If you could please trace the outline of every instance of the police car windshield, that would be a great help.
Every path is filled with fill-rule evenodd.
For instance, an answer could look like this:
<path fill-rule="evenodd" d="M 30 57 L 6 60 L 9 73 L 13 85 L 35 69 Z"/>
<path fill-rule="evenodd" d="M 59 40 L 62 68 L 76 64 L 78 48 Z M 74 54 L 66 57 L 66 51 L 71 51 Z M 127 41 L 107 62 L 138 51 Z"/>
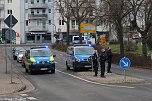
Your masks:
<path fill-rule="evenodd" d="M 19 50 L 19 54 L 24 54 L 25 52 L 25 50 L 21 50 L 20 52 Z"/>
<path fill-rule="evenodd" d="M 31 51 L 31 57 L 46 57 L 51 56 L 51 51 L 48 49 L 34 49 L 32 50 Z"/>
<path fill-rule="evenodd" d="M 92 47 L 77 47 L 76 49 L 75 47 L 75 51 L 74 54 L 79 55 L 88 55 L 93 54 L 94 50 Z"/>

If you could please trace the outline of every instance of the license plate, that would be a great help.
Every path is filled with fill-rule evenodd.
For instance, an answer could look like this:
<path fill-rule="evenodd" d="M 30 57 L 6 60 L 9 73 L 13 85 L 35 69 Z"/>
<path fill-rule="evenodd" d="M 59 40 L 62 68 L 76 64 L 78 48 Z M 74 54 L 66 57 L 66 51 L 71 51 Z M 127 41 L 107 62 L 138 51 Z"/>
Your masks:
<path fill-rule="evenodd" d="M 47 70 L 47 68 L 41 68 L 41 70 Z"/>

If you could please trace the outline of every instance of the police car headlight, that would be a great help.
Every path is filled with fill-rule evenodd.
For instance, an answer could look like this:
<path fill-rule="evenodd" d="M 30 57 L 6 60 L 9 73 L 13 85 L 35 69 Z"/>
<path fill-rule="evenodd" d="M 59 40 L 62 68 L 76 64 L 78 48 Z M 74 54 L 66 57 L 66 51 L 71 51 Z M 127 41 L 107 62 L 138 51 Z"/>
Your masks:
<path fill-rule="evenodd" d="M 77 60 L 75 61 L 80 62 L 80 59 L 78 58 L 75 59 Z"/>

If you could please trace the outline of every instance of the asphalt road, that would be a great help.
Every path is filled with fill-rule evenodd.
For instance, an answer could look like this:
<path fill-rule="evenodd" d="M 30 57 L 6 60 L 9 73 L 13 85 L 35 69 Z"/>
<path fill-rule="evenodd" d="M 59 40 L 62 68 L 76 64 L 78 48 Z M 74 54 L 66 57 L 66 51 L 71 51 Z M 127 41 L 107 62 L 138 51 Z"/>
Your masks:
<path fill-rule="evenodd" d="M 56 54 L 56 68 L 57 70 L 55 74 L 44 73 L 40 73 L 33 75 L 26 74 L 24 68 L 22 68 L 20 64 L 13 60 L 13 64 L 21 71 L 21 74 L 25 76 L 36 88 L 34 91 L 19 95 L 15 95 L 7 96 L 9 99 L 9 97 L 16 98 L 20 98 L 23 100 L 12 100 L 15 101 L 30 101 L 34 100 L 39 101 L 151 101 L 152 99 L 152 71 L 148 70 L 136 69 L 132 69 L 127 71 L 127 75 L 129 75 L 145 79 L 146 83 L 134 84 L 121 84 L 129 87 L 133 87 L 134 88 L 130 88 L 124 87 L 120 88 L 119 85 L 114 86 L 100 85 L 92 84 L 76 78 L 70 75 L 74 75 L 76 74 L 72 71 L 67 71 L 65 66 L 65 62 L 66 54 L 63 53 L 63 54 L 57 51 L 53 51 L 53 54 Z M 123 71 L 114 65 L 113 66 L 112 71 L 121 74 L 123 73 Z M 9 54 L 10 56 L 10 50 L 9 52 L 8 50 Z"/>

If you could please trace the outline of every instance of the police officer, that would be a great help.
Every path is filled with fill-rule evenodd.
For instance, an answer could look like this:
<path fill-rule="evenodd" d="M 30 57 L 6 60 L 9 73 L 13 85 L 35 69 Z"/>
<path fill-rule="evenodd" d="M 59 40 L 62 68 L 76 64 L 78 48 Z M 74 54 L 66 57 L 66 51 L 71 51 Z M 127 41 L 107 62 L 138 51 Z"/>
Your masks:
<path fill-rule="evenodd" d="M 113 54 L 110 47 L 109 47 L 106 53 L 107 57 L 108 66 L 107 67 L 107 73 L 112 73 L 111 70 L 111 65 Z"/>
<path fill-rule="evenodd" d="M 102 49 L 100 55 L 100 61 L 101 71 L 101 75 L 99 75 L 103 78 L 105 78 L 105 67 L 106 55 L 105 49 Z"/>
<path fill-rule="evenodd" d="M 97 52 L 95 50 L 94 53 L 92 57 L 93 67 L 95 73 L 94 77 L 96 77 L 98 73 L 98 61 Z"/>

